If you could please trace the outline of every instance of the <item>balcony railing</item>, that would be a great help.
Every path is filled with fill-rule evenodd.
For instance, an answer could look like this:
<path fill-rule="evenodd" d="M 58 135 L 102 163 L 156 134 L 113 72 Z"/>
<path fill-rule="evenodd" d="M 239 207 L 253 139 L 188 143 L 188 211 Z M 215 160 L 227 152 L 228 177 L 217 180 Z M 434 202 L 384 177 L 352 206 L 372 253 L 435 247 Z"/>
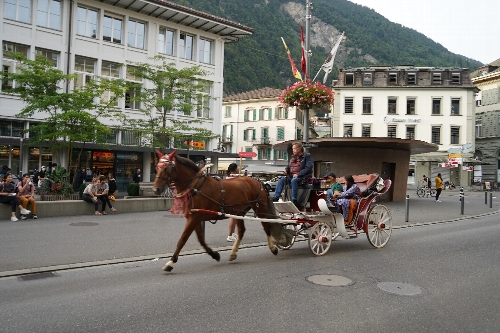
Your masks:
<path fill-rule="evenodd" d="M 263 137 L 265 138 L 260 138 L 253 140 L 253 144 L 256 145 L 271 145 L 272 143 L 270 138 L 268 137 Z"/>
<path fill-rule="evenodd" d="M 233 136 L 231 135 L 223 135 L 221 138 L 221 142 L 225 143 L 232 142 L 233 142 Z"/>

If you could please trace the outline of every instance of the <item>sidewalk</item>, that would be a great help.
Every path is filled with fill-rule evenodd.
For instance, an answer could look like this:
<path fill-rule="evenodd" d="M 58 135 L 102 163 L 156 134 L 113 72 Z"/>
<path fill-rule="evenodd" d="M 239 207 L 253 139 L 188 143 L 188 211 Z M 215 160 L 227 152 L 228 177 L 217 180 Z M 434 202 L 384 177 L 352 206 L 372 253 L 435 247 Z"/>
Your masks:
<path fill-rule="evenodd" d="M 185 224 L 184 218 L 162 210 L 148 212 L 115 213 L 105 216 L 96 216 L 92 214 L 72 216 L 46 217 L 41 216 L 38 220 L 27 220 L 15 222 L 6 219 L 0 222 L 0 277 L 94 266 L 169 258 L 174 250 Z M 458 190 L 444 191 L 439 199 L 443 202 L 436 203 L 434 197 L 419 198 L 414 191 L 407 191 L 409 198 L 409 222 L 405 222 L 406 202 L 382 202 L 391 212 L 395 229 L 421 223 L 456 220 L 500 212 L 500 196 L 496 197 L 497 192 L 493 192 L 493 206 L 489 209 L 489 192 L 487 206 L 484 202 L 484 192 L 469 191 L 465 193 L 464 215 L 460 215 L 461 204 Z M 233 244 L 226 241 L 229 220 L 225 219 L 214 224 L 206 222 L 206 241 L 216 251 L 228 251 Z M 267 242 L 260 223 L 247 220 L 245 237 L 242 242 L 242 247 L 261 246 Z M 182 251 L 182 255 L 204 252 L 193 233 Z M 228 253 L 222 252 L 222 260 L 227 260 Z"/>

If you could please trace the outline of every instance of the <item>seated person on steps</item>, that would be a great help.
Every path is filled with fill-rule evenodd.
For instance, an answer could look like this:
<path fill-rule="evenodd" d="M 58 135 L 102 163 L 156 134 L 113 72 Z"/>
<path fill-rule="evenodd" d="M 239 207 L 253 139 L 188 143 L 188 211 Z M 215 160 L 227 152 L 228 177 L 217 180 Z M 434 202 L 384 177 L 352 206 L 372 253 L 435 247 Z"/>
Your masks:
<path fill-rule="evenodd" d="M 331 188 L 326 191 L 326 203 L 328 207 L 333 207 L 332 202 L 331 204 L 331 199 L 334 198 L 334 199 L 339 196 L 342 191 L 343 193 L 343 188 L 341 184 L 336 181 L 336 177 L 335 173 L 331 172 L 333 173 L 328 174 L 327 177 L 331 185 Z"/>
<path fill-rule="evenodd" d="M 355 200 L 355 204 L 357 205 L 360 194 L 360 190 L 358 186 L 354 181 L 352 175 L 345 176 L 346 184 L 344 187 L 344 192 L 340 193 L 336 200 L 337 207 L 341 208 L 345 224 L 350 223 L 349 218 L 349 212 L 351 201 L 351 199 Z"/>
<path fill-rule="evenodd" d="M 284 172 L 287 175 L 279 180 L 274 194 L 273 201 L 278 201 L 284 187 L 286 181 L 290 181 L 292 193 L 292 201 L 296 207 L 298 204 L 297 200 L 298 194 L 298 187 L 303 180 L 307 180 L 312 177 L 312 172 L 314 163 L 311 155 L 305 152 L 301 143 L 294 143 L 292 146 L 293 155 L 289 163 Z"/>

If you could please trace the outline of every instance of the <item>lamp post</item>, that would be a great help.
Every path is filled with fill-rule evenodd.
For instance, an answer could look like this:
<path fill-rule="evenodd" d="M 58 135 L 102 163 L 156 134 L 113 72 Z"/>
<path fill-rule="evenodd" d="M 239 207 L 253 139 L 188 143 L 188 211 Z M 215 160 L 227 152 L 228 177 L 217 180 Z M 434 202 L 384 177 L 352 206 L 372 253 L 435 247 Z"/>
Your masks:
<path fill-rule="evenodd" d="M 312 2 L 308 0 L 306 0 L 306 26 L 305 47 L 305 51 L 306 71 L 305 75 L 307 80 L 309 78 L 310 66 L 310 22 L 311 18 Z M 304 108 L 304 134 L 303 139 L 305 143 L 309 143 L 309 108 Z M 306 150 L 307 152 L 307 147 Z"/>

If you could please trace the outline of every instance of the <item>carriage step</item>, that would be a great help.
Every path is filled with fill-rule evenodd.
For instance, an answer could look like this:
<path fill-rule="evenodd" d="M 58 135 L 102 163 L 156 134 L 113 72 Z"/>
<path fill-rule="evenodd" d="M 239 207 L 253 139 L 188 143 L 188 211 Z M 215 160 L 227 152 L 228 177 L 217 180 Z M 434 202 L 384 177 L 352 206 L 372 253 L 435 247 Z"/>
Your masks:
<path fill-rule="evenodd" d="M 354 234 L 350 234 L 352 235 L 349 235 L 349 239 L 357 238 L 358 236 Z"/>

